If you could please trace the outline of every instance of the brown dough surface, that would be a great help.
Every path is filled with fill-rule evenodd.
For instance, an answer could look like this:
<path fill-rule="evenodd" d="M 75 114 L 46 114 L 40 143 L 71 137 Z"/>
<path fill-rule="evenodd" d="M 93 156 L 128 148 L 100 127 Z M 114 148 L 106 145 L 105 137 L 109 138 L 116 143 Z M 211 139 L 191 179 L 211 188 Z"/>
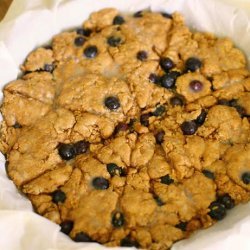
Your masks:
<path fill-rule="evenodd" d="M 181 15 L 175 12 L 170 19 L 160 13 L 142 12 L 140 17 L 124 16 L 125 23 L 113 26 L 113 20 L 119 13 L 114 9 L 104 9 L 91 15 L 83 25 L 85 32 L 91 29 L 91 34 L 84 36 L 75 31 L 61 33 L 53 38 L 52 47 L 39 48 L 30 54 L 22 67 L 24 74 L 21 78 L 6 85 L 4 89 L 4 100 L 1 108 L 2 116 L 0 150 L 7 156 L 6 168 L 9 176 L 20 190 L 30 199 L 36 212 L 61 225 L 63 230 L 68 226 L 67 234 L 76 241 L 96 241 L 107 246 L 132 246 L 153 250 L 166 250 L 176 241 L 189 237 L 193 231 L 210 226 L 224 217 L 213 211 L 213 201 L 220 204 L 220 212 L 225 213 L 227 208 L 250 200 L 250 138 L 249 134 L 250 98 L 250 76 L 243 53 L 227 38 L 217 38 L 211 34 L 192 32 L 186 26 Z M 169 71 L 177 71 L 176 84 L 171 88 L 162 87 L 159 78 L 172 73 L 164 72 L 159 60 L 164 57 L 172 60 L 173 64 Z M 202 63 L 195 71 L 185 66 L 190 58 L 196 58 Z M 119 106 L 111 110 L 104 102 L 109 96 L 119 101 Z M 91 46 L 97 46 L 96 54 L 91 59 L 83 53 Z M 69 158 L 65 160 L 59 152 L 62 145 L 68 147 Z M 188 135 L 190 131 L 184 126 L 186 122 L 195 126 L 195 131 Z M 228 205 L 223 204 L 221 197 L 227 198 Z M 82 144 L 88 149 L 80 152 Z M 198 89 L 194 89 L 192 84 L 196 84 Z"/>

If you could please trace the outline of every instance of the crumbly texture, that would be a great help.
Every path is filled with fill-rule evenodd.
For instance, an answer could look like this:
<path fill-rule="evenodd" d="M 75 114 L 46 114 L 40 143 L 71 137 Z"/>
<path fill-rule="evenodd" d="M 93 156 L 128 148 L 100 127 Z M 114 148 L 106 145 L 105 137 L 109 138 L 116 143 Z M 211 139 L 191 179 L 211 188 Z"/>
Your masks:
<path fill-rule="evenodd" d="M 145 11 L 132 16 L 117 17 L 120 13 L 114 9 L 104 9 L 91 15 L 80 31 L 64 32 L 54 37 L 51 47 L 39 48 L 30 54 L 22 67 L 24 73 L 21 78 L 6 85 L 4 89 L 4 98 L 1 110 L 4 119 L 1 125 L 0 149 L 6 156 L 6 168 L 8 175 L 16 185 L 31 201 L 36 212 L 61 225 L 63 231 L 76 241 L 95 241 L 108 246 L 134 246 L 145 249 L 162 250 L 170 248 L 173 243 L 187 237 L 197 229 L 209 227 L 222 218 L 229 206 L 223 203 L 221 197 L 230 197 L 230 207 L 250 200 L 250 76 L 243 53 L 227 38 L 217 38 L 211 34 L 192 32 L 186 27 L 180 14 L 167 15 Z M 167 77 L 173 73 L 177 76 L 170 79 L 175 85 L 166 88 L 163 75 Z M 213 209 L 214 201 L 221 205 L 219 215 Z M 86 150 L 79 151 L 79 142 L 85 143 Z M 163 58 L 170 58 L 170 65 L 164 66 Z M 67 146 L 61 152 L 62 145 Z"/>

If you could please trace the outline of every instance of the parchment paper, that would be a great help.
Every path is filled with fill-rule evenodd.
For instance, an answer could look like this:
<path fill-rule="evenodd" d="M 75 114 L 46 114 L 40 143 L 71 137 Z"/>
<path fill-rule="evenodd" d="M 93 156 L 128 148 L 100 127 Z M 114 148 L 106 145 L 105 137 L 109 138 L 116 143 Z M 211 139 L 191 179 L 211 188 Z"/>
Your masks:
<path fill-rule="evenodd" d="M 132 12 L 149 7 L 153 10 L 158 10 L 170 12 L 177 11 L 181 12 L 185 17 L 188 25 L 198 30 L 212 32 L 220 36 L 228 36 L 243 50 L 250 61 L 250 0 L 31 0 L 14 0 L 9 12 L 0 25 L 0 83 L 1 89 L 7 82 L 15 79 L 19 71 L 19 66 L 31 50 L 40 45 L 47 43 L 52 36 L 66 29 L 80 26 L 90 13 L 105 7 L 115 7 L 125 12 Z M 4 164 L 4 158 L 0 153 L 0 250 L 57 250 L 106 249 L 105 247 L 95 244 L 74 243 L 66 236 L 60 232 L 60 227 L 33 212 L 30 202 L 17 191 L 14 185 L 6 176 Z M 231 211 L 225 219 L 209 229 L 200 231 L 187 240 L 176 243 L 172 250 L 250 250 L 249 234 L 250 230 L 250 204 L 239 206 Z M 128 248 L 115 248 L 119 250 Z"/>

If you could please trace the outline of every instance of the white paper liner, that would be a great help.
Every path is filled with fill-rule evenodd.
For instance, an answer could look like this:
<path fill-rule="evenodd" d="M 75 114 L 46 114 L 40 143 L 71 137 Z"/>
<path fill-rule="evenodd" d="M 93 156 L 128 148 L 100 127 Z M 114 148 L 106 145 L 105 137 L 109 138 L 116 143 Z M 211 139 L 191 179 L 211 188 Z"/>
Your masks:
<path fill-rule="evenodd" d="M 14 80 L 19 72 L 19 67 L 29 52 L 38 46 L 47 43 L 52 36 L 63 30 L 79 26 L 88 17 L 91 12 L 107 7 L 115 7 L 124 12 L 133 12 L 149 7 L 153 10 L 170 12 L 177 11 L 181 12 L 185 17 L 188 25 L 200 31 L 212 32 L 219 36 L 226 36 L 231 38 L 237 46 L 243 49 L 249 60 L 250 56 L 250 0 L 144 0 L 31 0 L 14 0 L 9 12 L 0 25 L 0 84 L 1 88 L 9 81 Z M 97 244 L 76 243 L 60 232 L 59 226 L 34 213 L 30 202 L 18 192 L 13 183 L 7 178 L 4 166 L 5 162 L 4 157 L 0 153 L 0 250 L 57 250 L 108 249 Z M 208 229 L 197 232 L 191 238 L 178 242 L 173 246 L 172 250 L 250 250 L 249 236 L 250 228 L 250 203 L 236 207 L 228 213 L 227 218 Z M 116 249 L 132 249 L 132 248 L 117 248 Z"/>

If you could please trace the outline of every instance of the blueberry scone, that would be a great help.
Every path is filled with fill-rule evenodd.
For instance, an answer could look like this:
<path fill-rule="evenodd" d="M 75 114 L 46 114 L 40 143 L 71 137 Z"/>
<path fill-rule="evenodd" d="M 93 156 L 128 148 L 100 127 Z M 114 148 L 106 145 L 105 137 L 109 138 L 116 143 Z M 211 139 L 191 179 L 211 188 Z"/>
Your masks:
<path fill-rule="evenodd" d="M 30 53 L 21 68 L 23 73 L 20 78 L 6 85 L 3 91 L 4 97 L 1 109 L 2 115 L 0 149 L 6 157 L 6 170 L 9 177 L 15 184 L 31 201 L 36 212 L 61 226 L 61 231 L 77 242 L 97 242 L 106 246 L 132 246 L 143 249 L 160 250 L 169 249 L 174 242 L 188 237 L 196 230 L 209 227 L 226 216 L 227 210 L 250 200 L 250 76 L 243 53 L 227 38 L 218 38 L 211 34 L 190 31 L 180 14 L 154 13 L 143 10 L 132 15 L 122 15 L 115 9 L 104 9 L 91 15 L 81 28 L 74 31 L 61 33 L 53 38 L 51 46 L 41 47 Z"/>

